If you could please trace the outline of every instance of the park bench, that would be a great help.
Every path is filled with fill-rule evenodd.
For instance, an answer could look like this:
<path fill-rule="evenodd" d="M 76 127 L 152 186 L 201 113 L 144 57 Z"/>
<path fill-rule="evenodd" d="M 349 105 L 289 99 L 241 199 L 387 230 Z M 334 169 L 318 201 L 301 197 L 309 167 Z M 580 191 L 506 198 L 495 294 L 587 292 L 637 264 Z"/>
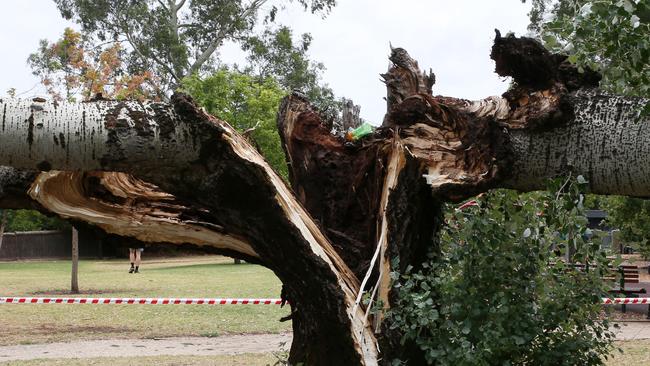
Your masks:
<path fill-rule="evenodd" d="M 619 274 L 618 285 L 608 291 L 613 294 L 622 294 L 626 297 L 639 297 L 639 294 L 646 294 L 646 289 L 641 287 L 630 287 L 625 284 L 639 284 L 639 270 L 637 266 L 627 265 L 622 265 L 617 268 Z M 626 306 L 624 303 L 621 308 L 622 312 L 626 313 Z M 650 318 L 650 307 L 649 305 L 647 316 L 647 318 Z"/>
<path fill-rule="evenodd" d="M 639 284 L 639 270 L 638 266 L 630 265 L 620 265 L 615 268 L 610 267 L 612 271 L 611 275 L 603 277 L 605 280 L 609 280 L 613 282 L 618 282 L 618 284 L 612 287 L 608 292 L 612 294 L 620 294 L 627 298 L 630 297 L 639 297 L 639 295 L 647 293 L 646 289 L 641 287 L 631 287 L 626 284 Z M 578 269 L 584 270 L 585 266 L 584 264 L 574 264 L 573 266 Z M 626 304 L 621 304 L 621 310 L 624 314 L 626 311 Z M 650 305 L 648 306 L 647 318 L 650 319 Z"/>

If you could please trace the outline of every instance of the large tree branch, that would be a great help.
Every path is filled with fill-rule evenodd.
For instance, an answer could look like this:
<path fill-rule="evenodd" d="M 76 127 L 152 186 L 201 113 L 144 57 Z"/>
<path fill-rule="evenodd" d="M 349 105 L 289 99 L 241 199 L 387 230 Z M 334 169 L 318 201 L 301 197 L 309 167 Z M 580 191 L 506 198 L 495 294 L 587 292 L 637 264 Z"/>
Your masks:
<path fill-rule="evenodd" d="M 512 170 L 506 182 L 506 186 L 521 190 L 543 189 L 543 180 L 571 173 L 583 175 L 588 181 L 592 192 L 602 194 L 615 194 L 644 197 L 650 197 L 650 119 L 640 116 L 640 112 L 650 99 L 624 97 L 609 95 L 593 90 L 571 94 L 575 117 L 571 123 L 553 128 L 548 131 L 535 132 L 518 130 L 512 130 L 510 134 L 513 160 Z"/>
<path fill-rule="evenodd" d="M 64 218 L 91 223 L 108 233 L 131 237 L 144 242 L 182 244 L 191 244 L 199 246 L 210 246 L 219 250 L 223 253 L 233 255 L 256 263 L 261 260 L 245 238 L 231 234 L 223 227 L 203 221 L 204 210 L 188 207 L 173 196 L 160 190 L 156 187 L 123 173 L 107 172 L 97 172 L 87 173 L 51 171 L 39 174 L 28 191 L 29 195 L 44 208 Z"/>
<path fill-rule="evenodd" d="M 308 338 L 335 337 L 339 354 L 334 357 L 342 364 L 375 364 L 377 359 L 376 343 L 370 327 L 363 325 L 363 311 L 353 306 L 359 287 L 357 279 L 279 177 L 252 146 L 230 126 L 202 112 L 186 97 L 174 96 L 172 104 L 104 101 L 77 105 L 32 101 L 2 100 L 0 105 L 7 123 L 0 137 L 0 162 L 24 169 L 92 170 L 128 172 L 149 182 L 197 207 L 209 209 L 201 220 L 224 228 L 228 235 L 248 244 L 263 264 L 273 270 L 283 282 L 294 312 L 294 326 L 301 324 L 299 335 Z M 333 358 L 322 349 L 303 344 L 292 354 L 315 365 Z M 37 183 L 31 193 L 37 197 L 41 189 L 51 189 L 54 197 L 61 184 L 56 179 L 69 180 L 71 176 L 54 174 Z M 69 203 L 49 202 L 46 193 L 42 201 L 70 215 L 78 215 Z M 86 219 L 100 222 L 113 217 L 95 217 L 91 206 Z M 109 224 L 120 234 L 127 231 L 116 219 Z M 244 251 L 242 244 L 233 244 L 227 249 Z M 74 192 L 65 195 L 72 198 L 86 195 Z M 66 182 L 65 189 L 73 189 L 74 185 Z"/>

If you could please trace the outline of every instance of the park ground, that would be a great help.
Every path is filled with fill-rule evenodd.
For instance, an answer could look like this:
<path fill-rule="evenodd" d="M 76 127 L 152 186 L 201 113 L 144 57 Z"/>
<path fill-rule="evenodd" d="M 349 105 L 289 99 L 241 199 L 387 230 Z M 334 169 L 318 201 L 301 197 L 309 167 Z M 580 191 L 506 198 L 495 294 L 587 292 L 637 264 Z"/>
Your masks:
<path fill-rule="evenodd" d="M 0 363 L 10 365 L 132 365 L 272 365 L 285 357 L 289 344 L 281 344 L 290 338 L 291 322 L 278 322 L 281 317 L 288 315 L 289 310 L 275 305 L 232 305 L 216 306 L 194 305 L 17 305 L 5 304 L 0 306 L 3 330 L 0 340 Z M 279 298 L 281 284 L 272 272 L 260 266 L 249 264 L 233 264 L 233 260 L 218 256 L 196 256 L 184 258 L 146 259 L 139 274 L 128 274 L 128 263 L 123 260 L 89 260 L 80 262 L 79 278 L 82 297 L 170 297 Z M 0 262 L 0 296 L 69 296 L 70 276 L 70 261 L 50 261 Z M 614 352 L 607 365 L 646 364 L 650 363 L 650 339 L 631 339 L 615 343 L 624 353 Z M 65 342 L 78 348 L 97 348 L 88 344 L 105 344 L 107 351 L 96 357 L 98 351 L 83 358 L 57 358 L 54 353 L 46 359 L 40 359 L 33 350 L 44 349 L 42 345 L 49 344 L 48 351 L 67 346 Z M 2 349 L 34 353 L 33 359 L 14 360 L 3 363 Z M 165 348 L 165 355 L 152 356 L 152 344 Z M 129 347 L 143 349 L 142 356 L 129 355 Z M 178 347 L 161 344 L 167 337 L 178 343 Z M 208 356 L 200 349 L 212 351 Z M 646 326 L 636 322 L 635 328 Z"/>

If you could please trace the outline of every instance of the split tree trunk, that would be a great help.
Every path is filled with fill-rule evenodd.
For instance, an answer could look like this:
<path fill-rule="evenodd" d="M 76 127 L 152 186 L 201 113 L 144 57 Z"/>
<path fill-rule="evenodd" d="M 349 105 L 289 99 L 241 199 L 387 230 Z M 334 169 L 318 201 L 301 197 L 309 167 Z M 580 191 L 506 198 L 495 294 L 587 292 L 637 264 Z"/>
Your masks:
<path fill-rule="evenodd" d="M 395 356 L 417 365 L 424 360 L 414 344 L 401 344 L 399 331 L 389 329 L 383 315 L 395 301 L 388 274 L 410 265 L 417 268 L 437 241 L 443 201 L 457 201 L 497 186 L 526 190 L 543 187 L 548 177 L 570 173 L 586 176 L 595 192 L 650 196 L 650 163 L 647 152 L 650 122 L 637 113 L 649 100 L 606 95 L 593 88 L 599 79 L 593 72 L 579 73 L 560 56 L 550 54 L 532 39 L 497 36 L 492 52 L 498 74 L 515 78 L 515 87 L 500 97 L 491 97 L 477 102 L 432 95 L 435 75 L 423 73 L 404 49 L 392 49 L 392 68 L 383 76 L 388 88 L 388 110 L 382 126 L 372 136 L 350 144 L 330 134 L 330 128 L 304 98 L 295 93 L 284 100 L 277 121 L 288 161 L 293 193 L 241 136 L 225 123 L 203 113 L 185 96 L 174 96 L 171 104 L 102 101 L 79 105 L 2 101 L 3 129 L 0 138 L 0 163 L 22 168 L 45 171 L 32 180 L 29 195 L 39 206 L 68 218 L 96 224 L 107 231 L 144 240 L 199 243 L 215 247 L 223 253 L 262 264 L 273 270 L 283 283 L 283 297 L 291 301 L 294 338 L 289 361 L 317 365 L 388 364 Z M 374 316 L 359 299 L 364 290 L 383 304 Z M 9 176 L 23 174 L 22 179 L 0 180 L 2 186 L 19 187 L 30 178 L 28 171 L 13 171 Z M 51 169 L 94 171 L 90 173 L 52 171 Z M 128 225 L 135 216 L 141 225 Z"/>

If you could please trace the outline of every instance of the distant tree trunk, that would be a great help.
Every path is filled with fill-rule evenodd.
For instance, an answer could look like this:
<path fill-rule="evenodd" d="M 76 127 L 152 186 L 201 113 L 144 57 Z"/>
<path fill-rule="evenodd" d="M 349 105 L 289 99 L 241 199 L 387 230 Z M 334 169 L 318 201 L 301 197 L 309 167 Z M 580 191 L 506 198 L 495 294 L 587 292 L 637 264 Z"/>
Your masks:
<path fill-rule="evenodd" d="M 2 248 L 3 236 L 6 224 L 7 215 L 7 211 L 6 210 L 2 210 L 1 216 L 0 219 L 0 251 Z"/>
<path fill-rule="evenodd" d="M 78 230 L 74 227 L 72 227 L 72 259 L 71 282 L 71 293 L 75 294 L 79 294 L 78 275 L 79 248 Z"/>

